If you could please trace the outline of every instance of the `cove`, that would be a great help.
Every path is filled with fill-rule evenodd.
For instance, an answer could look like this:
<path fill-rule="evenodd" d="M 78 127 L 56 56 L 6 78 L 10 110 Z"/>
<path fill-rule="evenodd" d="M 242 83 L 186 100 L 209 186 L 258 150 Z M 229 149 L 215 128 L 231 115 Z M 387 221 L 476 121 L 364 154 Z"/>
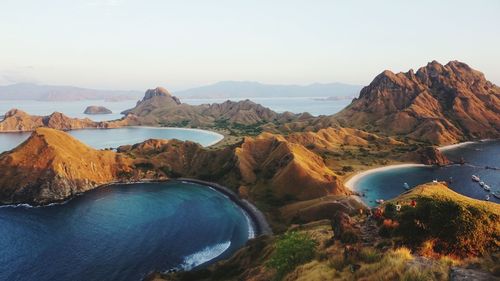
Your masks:
<path fill-rule="evenodd" d="M 366 195 L 360 198 L 369 206 L 377 206 L 376 199 L 382 199 L 386 200 L 394 198 L 405 191 L 404 186 L 405 181 L 411 187 L 436 180 L 441 181 L 449 181 L 451 176 L 452 182 L 447 185 L 456 192 L 475 199 L 484 200 L 488 194 L 491 202 L 500 203 L 500 200 L 494 197 L 492 193 L 494 191 L 500 190 L 500 170 L 487 168 L 485 167 L 493 167 L 500 168 L 500 141 L 485 141 L 471 144 L 453 149 L 442 151 L 451 161 L 459 161 L 462 157 L 467 163 L 463 165 L 452 165 L 444 167 L 422 166 L 424 167 L 405 167 L 379 171 L 380 172 L 369 173 L 352 183 L 354 190 Z M 473 174 L 478 176 L 487 184 L 491 186 L 492 192 L 487 192 L 476 182 L 470 180 Z"/>
<path fill-rule="evenodd" d="M 162 183 L 141 183 L 106 186 L 86 193 L 63 204 L 42 207 L 6 206 L 0 208 L 0 280 L 139 280 L 152 270 L 189 269 L 205 266 L 218 260 L 227 258 L 246 243 L 248 239 L 253 237 L 253 225 L 245 212 L 226 196 L 206 186 L 179 181 L 170 181 Z"/>
<path fill-rule="evenodd" d="M 133 127 L 125 127 L 113 129 L 85 129 L 68 131 L 68 133 L 75 137 L 86 144 L 97 149 L 112 148 L 116 148 L 121 145 L 132 144 L 138 143 L 150 139 L 177 139 L 185 141 L 191 141 L 199 143 L 204 146 L 209 146 L 223 139 L 223 136 L 217 133 L 209 131 L 197 129 L 158 127 L 148 127 L 137 126 Z M 25 140 L 30 136 L 31 132 L 22 132 L 20 133 L 0 133 L 0 152 L 14 148 Z"/>

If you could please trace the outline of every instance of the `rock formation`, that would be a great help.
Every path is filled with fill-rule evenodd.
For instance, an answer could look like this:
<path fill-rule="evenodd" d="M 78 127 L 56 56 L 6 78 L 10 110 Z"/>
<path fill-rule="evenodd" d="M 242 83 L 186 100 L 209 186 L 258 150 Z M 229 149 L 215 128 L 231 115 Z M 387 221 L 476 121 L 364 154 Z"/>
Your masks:
<path fill-rule="evenodd" d="M 113 112 L 107 108 L 103 106 L 89 106 L 85 109 L 84 114 L 94 115 L 97 114 L 110 114 Z"/>
<path fill-rule="evenodd" d="M 427 141 L 434 144 L 449 144 L 469 139 L 496 138 L 500 136 L 500 88 L 485 79 L 483 74 L 458 61 L 452 61 L 444 66 L 435 61 L 421 68 L 415 73 L 411 70 L 405 73 L 396 74 L 387 70 L 379 75 L 366 87 L 362 89 L 359 98 L 354 100 L 348 107 L 336 115 L 335 119 L 344 126 L 360 128 L 367 130 Z"/>

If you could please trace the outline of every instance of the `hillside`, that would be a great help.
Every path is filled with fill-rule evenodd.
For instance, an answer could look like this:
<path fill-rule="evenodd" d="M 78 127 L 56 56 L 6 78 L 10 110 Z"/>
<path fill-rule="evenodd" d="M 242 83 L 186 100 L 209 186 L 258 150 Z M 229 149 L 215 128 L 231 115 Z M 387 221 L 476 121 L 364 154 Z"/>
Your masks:
<path fill-rule="evenodd" d="M 265 84 L 257 82 L 245 81 L 223 81 L 208 85 L 175 92 L 176 95 L 182 98 L 202 98 L 206 99 L 215 98 L 239 99 L 244 98 L 278 98 L 301 97 L 331 97 L 345 99 L 343 98 L 351 99 L 359 93 L 361 86 L 341 83 L 325 83 L 327 84 L 316 83 L 308 85 L 285 85 Z"/>
<path fill-rule="evenodd" d="M 194 106 L 182 103 L 178 98 L 172 95 L 165 88 L 157 87 L 159 88 L 147 90 L 143 99 L 139 101 L 134 108 L 127 110 L 121 113 L 128 115 L 125 118 L 130 125 L 153 125 L 178 126 L 213 127 L 219 125 L 222 127 L 233 124 L 237 124 L 247 126 L 259 125 L 263 123 L 274 122 L 282 120 L 291 120 L 295 115 L 287 113 L 279 114 L 267 108 L 248 100 L 235 102 L 231 101 L 227 101 L 223 103 L 206 104 Z"/>
<path fill-rule="evenodd" d="M 91 148 L 65 133 L 60 131 L 46 128 L 38 128 L 32 134 L 29 139 L 11 151 L 0 154 L 0 203 L 7 204 L 25 202 L 36 204 L 45 204 L 66 199 L 79 193 L 87 191 L 103 184 L 111 182 L 119 178 L 121 172 L 129 170 L 130 160 L 122 157 L 111 151 L 99 151 Z"/>
<path fill-rule="evenodd" d="M 40 127 L 45 127 L 62 130 L 70 130 L 86 128 L 114 128 L 123 125 L 122 121 L 110 122 L 96 122 L 86 118 L 84 119 L 72 118 L 58 112 L 55 112 L 47 116 L 42 116 L 30 115 L 27 113 L 18 109 L 11 109 L 5 114 L 4 119 L 0 121 L 0 131 L 32 131 Z"/>
<path fill-rule="evenodd" d="M 378 75 L 370 84 L 362 89 L 359 98 L 355 99 L 347 108 L 335 115 L 335 119 L 343 126 L 361 128 L 369 131 L 380 132 L 388 135 L 406 137 L 430 142 L 434 144 L 449 144 L 471 139 L 496 138 L 500 136 L 500 88 L 488 81 L 482 73 L 461 62 L 452 61 L 444 66 L 435 61 L 421 68 L 415 73 L 411 70 L 405 73 L 394 73 L 387 70 Z"/>

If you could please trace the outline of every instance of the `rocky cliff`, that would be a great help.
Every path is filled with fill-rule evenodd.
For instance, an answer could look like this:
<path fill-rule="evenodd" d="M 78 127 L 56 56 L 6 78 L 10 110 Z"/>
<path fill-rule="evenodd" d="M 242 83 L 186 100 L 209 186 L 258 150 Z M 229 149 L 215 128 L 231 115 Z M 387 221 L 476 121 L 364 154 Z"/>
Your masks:
<path fill-rule="evenodd" d="M 336 115 L 335 119 L 343 126 L 354 127 L 391 135 L 404 136 L 437 144 L 448 144 L 470 139 L 491 138 L 500 138 L 500 88 L 488 81 L 482 73 L 461 62 L 452 61 L 444 66 L 434 61 L 416 71 L 411 70 L 405 73 L 394 73 L 387 70 L 378 75 L 369 85 L 362 89 L 359 98 L 355 99 L 348 107 Z"/>
<path fill-rule="evenodd" d="M 62 131 L 46 128 L 38 128 L 32 134 L 29 139 L 13 150 L 0 155 L 0 204 L 22 203 L 43 204 L 63 200 L 96 187 L 119 179 L 121 174 L 125 172 L 131 172 L 130 165 L 132 160 L 110 151 L 99 151 L 91 148 Z"/>
<path fill-rule="evenodd" d="M 71 118 L 59 112 L 55 112 L 47 116 L 40 116 L 30 115 L 27 113 L 18 109 L 12 109 L 4 115 L 4 120 L 0 121 L 0 131 L 33 131 L 38 128 L 45 127 L 62 130 L 69 130 L 87 128 L 114 128 L 123 125 L 122 121 L 115 122 L 111 123 L 107 122 L 95 122 L 87 118 L 83 119 Z"/>

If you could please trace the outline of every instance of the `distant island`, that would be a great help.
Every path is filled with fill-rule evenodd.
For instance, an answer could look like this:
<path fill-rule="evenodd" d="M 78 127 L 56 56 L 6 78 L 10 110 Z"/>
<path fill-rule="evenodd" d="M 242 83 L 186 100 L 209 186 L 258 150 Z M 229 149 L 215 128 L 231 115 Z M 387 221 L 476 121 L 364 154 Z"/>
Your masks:
<path fill-rule="evenodd" d="M 20 83 L 4 86 L 0 86 L 0 100 L 26 100 L 49 101 L 68 101 L 91 100 L 105 100 L 109 101 L 134 100 L 138 99 L 141 95 L 141 92 L 137 91 L 102 90 L 77 87 L 71 86 L 51 85 L 47 85 L 28 83 Z"/>
<path fill-rule="evenodd" d="M 103 106 L 89 106 L 85 109 L 84 114 L 94 115 L 99 114 L 112 114 L 112 111 L 107 108 Z"/>

